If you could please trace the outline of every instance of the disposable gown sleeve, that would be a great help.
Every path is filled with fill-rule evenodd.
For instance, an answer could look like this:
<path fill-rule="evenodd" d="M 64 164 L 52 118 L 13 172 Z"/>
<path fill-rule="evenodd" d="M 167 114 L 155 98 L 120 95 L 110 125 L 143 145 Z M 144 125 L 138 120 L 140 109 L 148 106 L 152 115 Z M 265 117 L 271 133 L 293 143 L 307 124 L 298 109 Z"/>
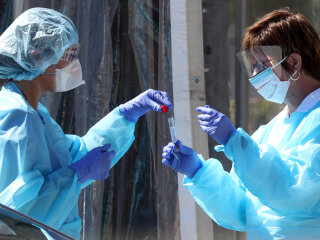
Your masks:
<path fill-rule="evenodd" d="M 122 114 L 119 110 L 119 108 L 115 108 L 113 111 L 108 114 L 102 119 L 92 127 L 89 130 L 86 135 L 82 138 L 88 151 L 98 146 L 101 146 L 108 143 L 111 144 L 110 150 L 114 150 L 116 154 L 112 161 L 111 166 L 112 168 L 119 160 L 128 150 L 132 144 L 135 138 L 134 136 L 135 124 L 133 122 L 126 120 Z"/>
<path fill-rule="evenodd" d="M 226 155 L 234 162 L 235 171 L 243 183 L 252 193 L 258 197 L 260 201 L 274 210 L 286 215 L 305 216 L 319 216 L 320 210 L 320 198 L 319 194 L 320 190 L 320 124 L 314 125 L 310 124 L 303 133 L 292 138 L 280 153 L 276 148 L 269 144 L 258 144 L 244 131 L 239 128 L 226 145 L 224 151 Z M 318 117 L 314 120 L 319 122 Z"/>
<path fill-rule="evenodd" d="M 234 176 L 224 170 L 220 162 L 215 159 L 211 159 L 204 161 L 201 155 L 199 155 L 203 164 L 203 168 L 199 169 L 195 176 L 191 179 L 187 177 L 184 178 L 183 184 L 190 192 L 193 198 L 198 204 L 207 214 L 211 218 L 220 225 L 226 228 L 239 231 L 247 231 L 246 210 L 253 209 L 253 205 L 250 199 L 246 195 L 245 189 L 241 185 Z"/>
<path fill-rule="evenodd" d="M 94 148 L 108 143 L 111 144 L 110 150 L 114 150 L 116 154 L 111 163 L 112 168 L 119 160 L 128 150 L 132 144 L 135 138 L 134 135 L 135 123 L 126 120 L 118 108 L 116 108 L 108 114 L 102 119 L 92 127 L 89 130 L 85 136 L 81 137 L 74 135 L 67 135 L 69 142 L 69 150 L 71 154 L 72 158 L 72 162 L 78 161 L 80 159 L 89 151 Z M 81 187 L 84 188 L 95 181 L 93 180 L 88 180 L 87 182 L 83 183 Z"/>
<path fill-rule="evenodd" d="M 74 173 L 69 167 L 62 167 L 55 169 L 48 160 L 50 159 L 46 144 L 45 136 L 39 127 L 42 123 L 37 114 L 32 114 L 19 110 L 13 110 L 1 119 L 0 144 L 0 202 L 29 216 L 56 228 L 60 228 L 63 224 L 68 216 L 77 205 L 77 200 L 81 190 L 81 186 Z"/>

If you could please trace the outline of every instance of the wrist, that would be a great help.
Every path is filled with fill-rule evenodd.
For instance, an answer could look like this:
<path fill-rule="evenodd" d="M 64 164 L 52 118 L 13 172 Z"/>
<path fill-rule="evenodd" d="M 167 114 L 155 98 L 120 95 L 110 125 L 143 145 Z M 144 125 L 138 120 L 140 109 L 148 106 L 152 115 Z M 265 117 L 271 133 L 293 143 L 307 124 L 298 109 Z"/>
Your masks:
<path fill-rule="evenodd" d="M 234 126 L 233 128 L 229 135 L 227 139 L 223 145 L 226 145 L 234 134 L 235 134 L 237 130 Z"/>
<path fill-rule="evenodd" d="M 199 160 L 197 164 L 192 173 L 187 175 L 191 180 L 195 175 L 202 167 L 203 165 L 201 160 L 199 159 L 197 160 Z"/>
<path fill-rule="evenodd" d="M 121 104 L 119 107 L 120 114 L 121 113 L 124 117 L 124 118 L 131 122 L 136 123 L 140 117 L 141 115 L 134 112 L 134 111 L 128 102 L 124 104 Z"/>
<path fill-rule="evenodd" d="M 79 164 L 79 160 L 78 162 L 73 163 L 68 166 L 70 168 L 75 172 L 80 182 L 83 183 L 87 181 L 89 179 L 85 177 L 88 176 L 88 174 L 85 174 L 84 170 L 85 171 L 84 167 Z"/>

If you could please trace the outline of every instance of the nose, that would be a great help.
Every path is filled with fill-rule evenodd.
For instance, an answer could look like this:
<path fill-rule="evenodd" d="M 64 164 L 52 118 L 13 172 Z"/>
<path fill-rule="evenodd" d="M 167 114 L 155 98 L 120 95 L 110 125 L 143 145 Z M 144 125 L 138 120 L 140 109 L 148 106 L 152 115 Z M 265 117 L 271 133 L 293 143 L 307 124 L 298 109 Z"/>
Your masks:
<path fill-rule="evenodd" d="M 259 73 L 259 70 L 256 68 L 254 68 L 252 72 L 252 76 L 250 77 L 253 77 Z"/>

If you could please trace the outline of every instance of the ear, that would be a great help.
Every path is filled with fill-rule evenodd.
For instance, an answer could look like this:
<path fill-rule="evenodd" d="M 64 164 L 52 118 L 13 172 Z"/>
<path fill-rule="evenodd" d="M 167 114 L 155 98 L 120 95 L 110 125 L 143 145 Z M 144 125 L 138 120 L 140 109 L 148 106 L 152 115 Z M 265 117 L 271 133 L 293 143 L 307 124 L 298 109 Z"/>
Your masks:
<path fill-rule="evenodd" d="M 287 61 L 289 65 L 300 72 L 301 72 L 302 62 L 302 58 L 300 54 L 295 52 L 293 53 L 292 53 L 288 56 Z"/>

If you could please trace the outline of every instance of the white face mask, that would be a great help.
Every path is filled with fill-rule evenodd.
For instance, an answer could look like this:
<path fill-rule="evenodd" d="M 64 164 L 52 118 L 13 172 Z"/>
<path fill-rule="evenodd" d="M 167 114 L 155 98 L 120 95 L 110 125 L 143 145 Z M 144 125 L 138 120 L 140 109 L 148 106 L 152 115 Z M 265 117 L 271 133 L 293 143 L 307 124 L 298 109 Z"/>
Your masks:
<path fill-rule="evenodd" d="M 68 91 L 77 87 L 83 84 L 85 84 L 85 82 L 82 78 L 82 70 L 81 65 L 78 58 L 71 63 L 71 64 L 64 68 L 60 69 L 56 69 L 56 87 L 55 92 L 63 92 Z"/>
<path fill-rule="evenodd" d="M 300 73 L 299 76 L 295 79 L 293 79 L 293 77 L 297 72 L 296 70 L 287 81 L 281 81 L 277 75 L 276 75 L 272 69 L 274 68 L 283 62 L 286 58 L 285 58 L 275 65 L 264 70 L 252 78 L 250 79 L 250 83 L 256 88 L 260 95 L 264 97 L 266 100 L 277 103 L 282 104 L 284 101 L 287 94 L 291 79 L 292 80 L 296 80 L 300 77 Z"/>

